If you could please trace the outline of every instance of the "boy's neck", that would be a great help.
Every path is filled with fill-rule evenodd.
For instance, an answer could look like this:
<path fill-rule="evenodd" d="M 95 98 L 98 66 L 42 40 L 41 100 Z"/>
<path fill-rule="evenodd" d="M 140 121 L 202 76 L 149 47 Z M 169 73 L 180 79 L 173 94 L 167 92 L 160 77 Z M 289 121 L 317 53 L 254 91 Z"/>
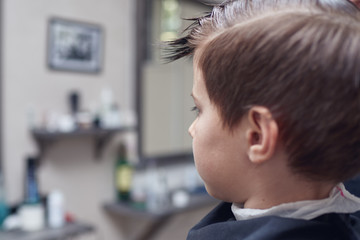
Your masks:
<path fill-rule="evenodd" d="M 244 208 L 261 209 L 266 209 L 285 203 L 295 202 L 307 200 L 318 200 L 327 198 L 334 186 L 333 184 L 325 183 L 321 183 L 297 182 L 297 184 L 292 185 L 287 183 L 285 187 L 284 184 L 278 186 L 274 185 L 273 187 L 269 188 L 259 186 L 260 189 L 249 198 L 244 204 Z M 288 179 L 284 179 L 285 182 L 289 181 Z"/>
<path fill-rule="evenodd" d="M 308 200 L 316 200 L 328 198 L 331 191 L 336 185 L 335 183 L 324 181 L 313 181 L 292 172 L 288 166 L 286 157 L 282 154 L 276 156 L 277 159 L 273 159 L 262 167 L 256 169 L 253 173 L 254 177 L 250 185 L 248 198 L 244 203 L 244 208 L 263 209 L 269 208 L 285 203 L 287 203 Z"/>

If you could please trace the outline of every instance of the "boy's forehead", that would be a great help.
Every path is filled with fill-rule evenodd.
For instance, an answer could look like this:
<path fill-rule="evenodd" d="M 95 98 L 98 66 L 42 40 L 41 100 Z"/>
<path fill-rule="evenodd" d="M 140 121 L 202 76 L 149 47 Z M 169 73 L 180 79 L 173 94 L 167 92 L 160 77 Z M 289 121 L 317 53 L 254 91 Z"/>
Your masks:
<path fill-rule="evenodd" d="M 200 86 L 201 88 L 201 84 L 202 76 L 201 71 L 198 66 L 198 65 L 194 63 L 194 71 L 193 82 L 192 95 L 195 99 L 199 93 L 198 94 Z"/>
<path fill-rule="evenodd" d="M 192 92 L 191 94 L 194 99 L 201 99 L 201 98 L 204 94 L 206 95 L 207 93 L 203 76 L 204 76 L 201 69 L 198 64 L 194 61 L 194 68 L 193 85 Z"/>
<path fill-rule="evenodd" d="M 193 60 L 194 66 L 198 64 L 201 58 L 201 57 L 205 50 L 207 46 L 210 36 L 209 35 L 206 39 L 194 49 L 193 58 Z"/>
<path fill-rule="evenodd" d="M 196 48 L 193 55 L 193 65 L 194 71 L 197 66 L 198 66 L 202 50 L 201 52 L 199 48 Z"/>

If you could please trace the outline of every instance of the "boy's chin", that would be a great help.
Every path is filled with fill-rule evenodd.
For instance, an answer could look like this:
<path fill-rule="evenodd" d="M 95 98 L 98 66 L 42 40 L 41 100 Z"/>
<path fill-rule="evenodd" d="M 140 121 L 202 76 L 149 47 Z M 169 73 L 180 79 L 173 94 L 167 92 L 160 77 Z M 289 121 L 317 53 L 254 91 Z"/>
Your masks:
<path fill-rule="evenodd" d="M 205 183 L 205 188 L 208 194 L 212 197 L 218 200 L 225 202 L 234 202 L 232 198 L 219 191 L 217 191 L 213 189 L 207 185 Z"/>

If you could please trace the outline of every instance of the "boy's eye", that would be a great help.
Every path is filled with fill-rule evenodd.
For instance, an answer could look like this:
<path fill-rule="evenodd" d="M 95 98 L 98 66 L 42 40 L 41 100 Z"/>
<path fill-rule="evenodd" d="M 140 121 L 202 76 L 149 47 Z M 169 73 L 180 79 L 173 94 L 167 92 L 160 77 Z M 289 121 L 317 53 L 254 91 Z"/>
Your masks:
<path fill-rule="evenodd" d="M 195 112 L 196 114 L 196 116 L 198 116 L 200 112 L 201 111 L 197 108 L 199 107 L 193 106 L 195 107 L 192 107 L 191 111 Z"/>

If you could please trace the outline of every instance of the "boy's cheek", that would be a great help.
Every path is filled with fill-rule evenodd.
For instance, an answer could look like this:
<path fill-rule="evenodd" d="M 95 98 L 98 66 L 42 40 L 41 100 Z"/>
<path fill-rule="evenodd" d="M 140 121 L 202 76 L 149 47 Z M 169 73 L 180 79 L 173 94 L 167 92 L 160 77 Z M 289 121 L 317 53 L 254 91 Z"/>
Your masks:
<path fill-rule="evenodd" d="M 194 152 L 194 156 L 195 166 L 200 176 L 205 183 L 206 185 L 211 178 L 212 173 L 211 172 L 211 167 L 210 165 L 211 159 L 207 159 L 205 162 L 206 157 L 201 154 L 201 152 L 197 152 L 195 147 Z"/>

